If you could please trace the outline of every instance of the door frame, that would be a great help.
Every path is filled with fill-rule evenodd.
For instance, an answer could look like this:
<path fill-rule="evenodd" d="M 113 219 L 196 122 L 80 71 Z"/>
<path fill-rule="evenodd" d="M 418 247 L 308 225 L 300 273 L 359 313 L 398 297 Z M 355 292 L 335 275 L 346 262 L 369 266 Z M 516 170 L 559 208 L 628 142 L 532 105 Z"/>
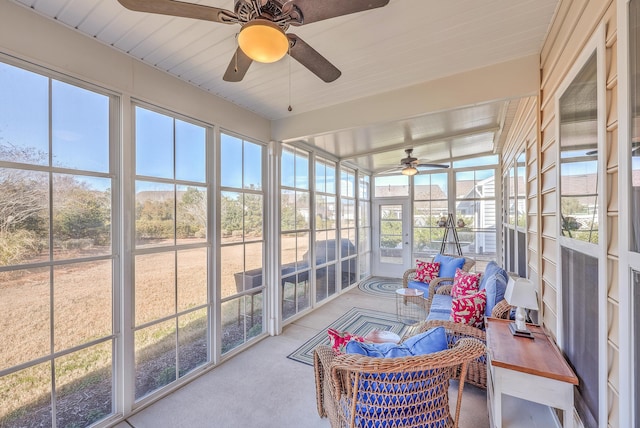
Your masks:
<path fill-rule="evenodd" d="M 392 277 L 400 278 L 407 269 L 411 268 L 412 264 L 411 262 L 413 243 L 412 229 L 411 200 L 407 197 L 394 198 L 374 199 L 372 202 L 372 218 L 374 226 L 372 232 L 373 245 L 372 246 L 372 261 L 371 270 L 373 276 Z M 381 239 L 381 207 L 388 205 L 398 205 L 402 206 L 402 264 L 386 263 L 380 262 L 381 252 L 380 237 Z"/>

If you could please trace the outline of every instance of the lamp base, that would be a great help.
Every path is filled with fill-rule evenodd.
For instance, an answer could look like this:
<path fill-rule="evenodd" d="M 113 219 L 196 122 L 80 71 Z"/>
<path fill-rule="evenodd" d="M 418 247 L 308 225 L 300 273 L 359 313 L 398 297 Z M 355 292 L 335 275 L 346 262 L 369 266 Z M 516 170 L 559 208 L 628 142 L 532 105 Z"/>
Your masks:
<path fill-rule="evenodd" d="M 513 323 L 509 323 L 509 328 L 513 336 L 524 337 L 531 339 L 534 339 L 533 333 L 529 330 L 525 328 L 526 329 L 522 330 L 517 329 L 516 324 L 512 322 Z"/>

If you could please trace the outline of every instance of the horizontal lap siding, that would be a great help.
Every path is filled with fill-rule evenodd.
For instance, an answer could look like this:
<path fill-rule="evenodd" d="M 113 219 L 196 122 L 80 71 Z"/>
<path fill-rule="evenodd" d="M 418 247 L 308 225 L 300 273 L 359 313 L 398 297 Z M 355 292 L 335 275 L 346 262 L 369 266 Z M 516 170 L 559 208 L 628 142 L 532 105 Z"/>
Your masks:
<path fill-rule="evenodd" d="M 541 52 L 540 125 L 541 141 L 538 179 L 540 183 L 538 232 L 541 237 L 541 269 L 543 312 L 545 326 L 553 336 L 557 336 L 559 326 L 557 300 L 559 289 L 557 282 L 558 257 L 557 250 L 558 217 L 557 212 L 557 172 L 556 167 L 557 155 L 555 98 L 559 88 L 587 42 L 601 24 L 605 24 L 606 34 L 606 78 L 607 91 L 606 108 L 607 144 L 603 159 L 606 163 L 605 204 L 606 212 L 605 223 L 599 227 L 607 229 L 607 314 L 603 314 L 607 320 L 606 366 L 608 371 L 606 396 L 599 399 L 605 401 L 608 414 L 608 426 L 617 427 L 619 419 L 619 332 L 617 319 L 619 310 L 618 279 L 618 205 L 619 201 L 617 143 L 617 43 L 616 2 L 611 0 L 567 0 L 561 2 Z"/>

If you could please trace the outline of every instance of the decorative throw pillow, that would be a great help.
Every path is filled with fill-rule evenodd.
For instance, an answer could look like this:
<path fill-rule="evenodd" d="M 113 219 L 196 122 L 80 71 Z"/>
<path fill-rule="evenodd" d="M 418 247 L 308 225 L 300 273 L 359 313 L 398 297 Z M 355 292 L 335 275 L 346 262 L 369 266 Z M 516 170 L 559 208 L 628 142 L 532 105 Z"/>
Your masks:
<path fill-rule="evenodd" d="M 469 273 L 462 270 L 458 268 L 455 273 L 453 284 L 451 291 L 451 296 L 455 298 L 469 294 L 476 293 L 478 292 L 479 285 L 481 273 Z"/>
<path fill-rule="evenodd" d="M 415 280 L 420 281 L 425 283 L 429 283 L 432 279 L 438 277 L 440 267 L 440 263 L 436 262 L 428 262 L 416 260 L 416 269 Z"/>
<path fill-rule="evenodd" d="M 344 349 L 347 354 L 357 354 L 379 358 L 394 358 L 410 356 L 424 355 L 448 349 L 445 327 L 439 326 L 409 338 L 400 344 L 390 343 L 359 343 L 355 341 L 349 341 Z"/>
<path fill-rule="evenodd" d="M 360 342 L 364 342 L 364 338 L 360 336 L 354 335 L 347 332 L 340 332 L 334 329 L 330 328 L 327 331 L 329 337 L 330 343 L 336 355 L 345 353 L 345 348 L 347 343 L 352 340 Z"/>
<path fill-rule="evenodd" d="M 483 328 L 486 302 L 486 290 L 483 290 L 475 294 L 462 296 L 452 300 L 451 315 L 452 321 L 462 323 L 468 324 L 477 328 Z"/>
<path fill-rule="evenodd" d="M 461 268 L 464 266 L 466 259 L 462 257 L 457 257 L 449 256 L 441 254 L 437 254 L 432 261 L 440 263 L 440 268 L 439 277 L 449 278 L 453 278 L 455 274 L 456 268 Z"/>

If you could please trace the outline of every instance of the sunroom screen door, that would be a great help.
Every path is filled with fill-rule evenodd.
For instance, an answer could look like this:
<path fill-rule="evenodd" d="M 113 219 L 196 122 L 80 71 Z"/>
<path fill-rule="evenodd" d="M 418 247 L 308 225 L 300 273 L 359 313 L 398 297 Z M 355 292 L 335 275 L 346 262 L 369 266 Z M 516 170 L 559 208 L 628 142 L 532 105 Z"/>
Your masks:
<path fill-rule="evenodd" d="M 373 261 L 372 272 L 374 276 L 395 277 L 401 277 L 405 271 L 411 266 L 411 248 L 410 215 L 409 201 L 404 198 L 391 200 L 387 199 L 383 202 L 374 202 L 374 221 L 376 225 L 374 229 Z"/>

